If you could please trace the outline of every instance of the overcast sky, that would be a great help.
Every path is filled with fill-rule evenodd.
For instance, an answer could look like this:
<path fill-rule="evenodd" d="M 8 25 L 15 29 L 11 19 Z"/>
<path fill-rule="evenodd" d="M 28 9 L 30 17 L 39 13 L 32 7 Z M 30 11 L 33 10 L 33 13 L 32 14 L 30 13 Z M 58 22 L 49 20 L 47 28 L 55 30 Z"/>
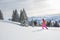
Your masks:
<path fill-rule="evenodd" d="M 17 9 L 19 13 L 20 9 L 25 8 L 26 12 L 28 16 L 42 16 L 47 15 L 60 13 L 60 0 L 0 0 L 0 8 L 3 12 L 6 17 L 11 15 L 13 10 L 13 9 Z"/>

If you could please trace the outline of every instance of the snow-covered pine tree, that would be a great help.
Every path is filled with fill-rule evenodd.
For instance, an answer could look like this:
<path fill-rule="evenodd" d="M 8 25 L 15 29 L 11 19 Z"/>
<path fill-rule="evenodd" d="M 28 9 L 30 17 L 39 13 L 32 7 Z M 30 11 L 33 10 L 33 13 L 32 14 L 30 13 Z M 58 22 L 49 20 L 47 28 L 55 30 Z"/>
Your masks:
<path fill-rule="evenodd" d="M 20 17 L 19 21 L 21 24 L 23 19 L 22 16 L 23 12 L 24 11 L 20 10 Z"/>
<path fill-rule="evenodd" d="M 31 26 L 34 26 L 34 22 L 32 18 L 31 22 Z"/>
<path fill-rule="evenodd" d="M 57 21 L 55 21 L 54 26 L 55 27 L 59 27 L 59 25 Z"/>
<path fill-rule="evenodd" d="M 13 10 L 12 21 L 19 22 L 19 16 L 17 10 L 15 10 L 17 9 Z"/>
<path fill-rule="evenodd" d="M 19 22 L 20 20 L 21 25 L 26 26 L 28 26 L 28 18 L 24 9 L 20 11 L 20 17 Z"/>
<path fill-rule="evenodd" d="M 0 12 L 0 19 L 3 20 L 3 15 L 1 9 Z"/>

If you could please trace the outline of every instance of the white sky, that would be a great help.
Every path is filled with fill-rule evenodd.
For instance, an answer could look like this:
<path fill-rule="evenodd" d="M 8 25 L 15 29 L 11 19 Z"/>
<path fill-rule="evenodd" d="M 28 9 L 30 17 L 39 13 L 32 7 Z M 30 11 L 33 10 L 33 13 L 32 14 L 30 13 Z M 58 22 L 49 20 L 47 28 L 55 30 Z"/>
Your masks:
<path fill-rule="evenodd" d="M 10 16 L 11 16 L 13 9 L 17 9 L 18 11 L 19 13 L 20 11 L 20 9 L 25 8 L 26 12 L 29 17 L 32 16 L 43 16 L 53 14 L 59 14 L 60 12 L 60 0 L 0 0 L 0 8 L 3 12 L 5 17 Z"/>

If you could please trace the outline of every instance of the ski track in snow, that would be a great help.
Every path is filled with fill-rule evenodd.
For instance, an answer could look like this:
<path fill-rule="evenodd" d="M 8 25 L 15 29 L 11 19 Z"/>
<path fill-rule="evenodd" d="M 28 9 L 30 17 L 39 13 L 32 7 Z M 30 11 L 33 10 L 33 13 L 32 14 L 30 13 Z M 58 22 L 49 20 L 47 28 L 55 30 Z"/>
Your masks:
<path fill-rule="evenodd" d="M 4 22 L 0 22 L 0 40 L 60 40 L 60 28 L 55 28 L 51 27 L 53 28 L 49 27 L 51 28 L 48 27 L 48 30 L 41 30 L 41 27 L 34 27 L 28 26 L 30 27 L 24 27 L 14 24 Z M 35 32 L 33 32 L 34 30 Z M 37 30 L 38 31 L 36 31 L 36 30 Z M 56 30 L 58 31 L 55 31 Z"/>

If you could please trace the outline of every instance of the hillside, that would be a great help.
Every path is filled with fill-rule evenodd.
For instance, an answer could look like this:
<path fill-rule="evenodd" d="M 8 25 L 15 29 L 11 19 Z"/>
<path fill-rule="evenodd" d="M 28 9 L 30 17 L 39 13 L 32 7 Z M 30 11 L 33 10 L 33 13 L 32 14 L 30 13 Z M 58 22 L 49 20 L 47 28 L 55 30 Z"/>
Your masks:
<path fill-rule="evenodd" d="M 60 40 L 60 30 L 59 32 L 60 28 L 48 28 L 51 29 L 56 29 L 54 30 L 48 30 L 36 31 L 41 29 L 41 27 L 29 27 L 31 26 L 27 27 L 24 27 L 14 24 L 0 21 L 0 40 Z"/>

